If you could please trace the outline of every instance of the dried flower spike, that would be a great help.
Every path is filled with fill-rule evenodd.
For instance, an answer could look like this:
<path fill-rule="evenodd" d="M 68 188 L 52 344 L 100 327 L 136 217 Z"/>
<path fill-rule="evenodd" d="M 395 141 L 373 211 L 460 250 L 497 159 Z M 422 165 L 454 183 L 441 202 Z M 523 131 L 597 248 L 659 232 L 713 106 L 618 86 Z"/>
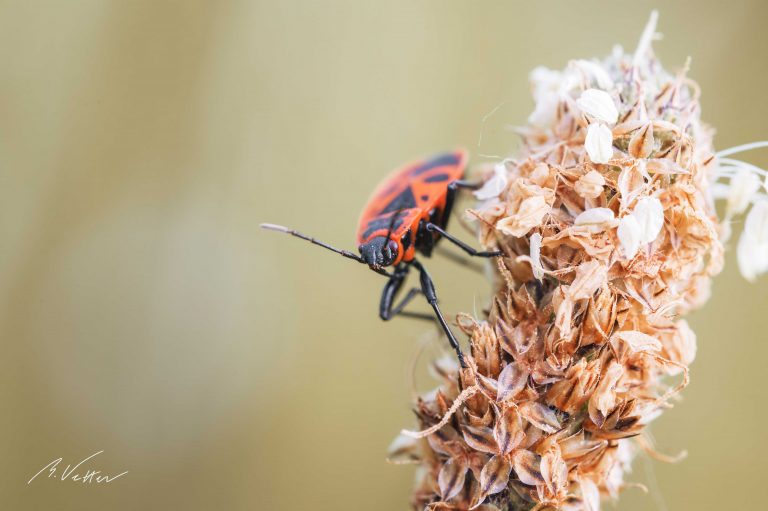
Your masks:
<path fill-rule="evenodd" d="M 419 399 L 415 406 L 421 432 L 404 431 L 393 454 L 421 464 L 412 503 L 417 510 L 528 510 L 533 509 L 598 510 L 602 498 L 616 498 L 627 485 L 623 479 L 638 449 L 652 450 L 643 430 L 671 404 L 669 400 L 688 384 L 688 368 L 696 353 L 695 334 L 679 316 L 705 302 L 708 280 L 721 269 L 731 219 L 748 211 L 744 232 L 738 244 L 739 267 L 749 280 L 768 270 L 768 198 L 764 184 L 767 172 L 729 156 L 768 145 L 764 141 L 714 153 L 710 128 L 700 121 L 699 87 L 682 72 L 672 75 L 662 68 L 651 51 L 657 16 L 654 12 L 633 55 L 618 49 L 607 60 L 573 60 L 562 72 L 538 68 L 531 75 L 536 106 L 523 130 L 523 150 L 515 157 L 498 164 L 476 196 L 482 201 L 473 211 L 482 244 L 499 246 L 507 256 L 498 260 L 495 293 L 484 320 L 462 315 L 458 325 L 471 337 L 467 370 L 442 362 L 436 367 L 444 382 L 437 390 Z M 717 219 L 714 199 L 726 199 L 725 218 Z"/>

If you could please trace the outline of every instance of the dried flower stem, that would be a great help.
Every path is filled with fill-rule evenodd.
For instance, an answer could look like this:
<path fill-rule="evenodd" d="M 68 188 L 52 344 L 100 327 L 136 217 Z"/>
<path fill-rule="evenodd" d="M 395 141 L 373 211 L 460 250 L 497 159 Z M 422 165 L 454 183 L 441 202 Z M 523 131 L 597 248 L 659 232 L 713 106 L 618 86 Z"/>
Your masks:
<path fill-rule="evenodd" d="M 727 156 L 768 146 L 762 141 L 714 153 L 710 128 L 700 121 L 699 87 L 682 72 L 669 75 L 652 55 L 651 44 L 656 35 L 657 14 L 654 10 L 633 56 L 617 49 L 608 60 L 573 60 L 563 72 L 538 68 L 531 74 L 536 108 L 520 132 L 524 141 L 521 153 L 485 171 L 485 185 L 475 193 L 480 202 L 467 216 L 478 220 L 479 242 L 504 253 L 496 268 L 493 297 L 483 321 L 460 314 L 458 326 L 470 336 L 469 370 L 442 367 L 443 384 L 433 393 L 418 400 L 415 407 L 422 431 L 405 431 L 395 444 L 397 455 L 421 462 L 413 503 L 416 510 L 526 510 L 533 509 L 598 510 L 603 497 L 617 498 L 621 490 L 637 484 L 623 482 L 638 448 L 670 463 L 680 458 L 657 454 L 643 434 L 647 425 L 672 405 L 669 401 L 689 383 L 689 366 L 696 354 L 696 336 L 680 316 L 706 302 L 711 277 L 721 270 L 729 219 L 751 208 L 739 246 L 740 268 L 749 279 L 768 269 L 768 199 L 759 190 L 766 171 Z M 727 198 L 725 219 L 718 220 L 713 201 Z M 668 377 L 680 378 L 674 386 Z"/>

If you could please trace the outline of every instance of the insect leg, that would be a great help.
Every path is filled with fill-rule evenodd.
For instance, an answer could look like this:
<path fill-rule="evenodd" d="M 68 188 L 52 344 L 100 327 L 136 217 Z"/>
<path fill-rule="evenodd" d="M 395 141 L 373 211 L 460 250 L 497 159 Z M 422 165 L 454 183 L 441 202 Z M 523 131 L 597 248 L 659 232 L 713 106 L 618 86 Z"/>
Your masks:
<path fill-rule="evenodd" d="M 433 222 L 437 222 L 444 228 L 446 228 L 456 199 L 458 190 L 463 189 L 477 189 L 482 185 L 479 182 L 473 183 L 462 180 L 458 180 L 448 183 L 445 204 L 443 212 L 442 219 L 432 219 Z M 473 232 L 460 218 L 459 220 L 460 224 L 469 232 Z"/>
<path fill-rule="evenodd" d="M 406 311 L 402 311 L 412 300 L 413 298 L 421 293 L 421 288 L 411 288 L 405 296 L 400 302 L 400 303 L 393 307 L 391 302 L 387 304 L 389 308 L 387 311 L 386 317 L 381 316 L 383 320 L 388 320 L 397 315 L 410 318 L 427 320 L 431 322 L 435 320 L 434 316 L 429 314 Z"/>
<path fill-rule="evenodd" d="M 394 272 L 385 286 L 382 292 L 379 309 L 379 314 L 381 319 L 387 321 L 398 315 L 422 320 L 434 321 L 433 315 L 404 311 L 403 310 L 412 300 L 417 295 L 422 291 L 418 288 L 413 288 L 409 290 L 405 297 L 396 305 L 394 305 L 395 298 L 403 283 L 408 273 L 407 266 L 403 269 L 399 269 Z"/>
<path fill-rule="evenodd" d="M 478 251 L 445 231 L 445 230 L 433 223 L 427 222 L 425 225 L 426 230 L 430 232 L 437 232 L 448 240 L 456 245 L 471 256 L 482 257 L 495 257 L 502 256 L 504 252 L 498 251 Z"/>
<path fill-rule="evenodd" d="M 459 189 L 477 189 L 483 184 L 475 181 L 475 183 L 462 180 L 457 180 L 449 183 L 446 200 L 445 215 L 444 214 L 445 221 L 442 222 L 443 227 L 431 222 L 426 223 L 425 227 L 428 232 L 437 232 L 459 247 L 471 256 L 484 257 L 496 257 L 504 254 L 500 251 L 478 251 L 455 237 L 447 233 L 444 228 L 447 224 L 447 220 L 456 199 L 456 194 Z"/>
<path fill-rule="evenodd" d="M 432 280 L 426 270 L 418 261 L 414 260 L 412 264 L 416 266 L 420 273 L 420 278 L 421 290 L 434 312 L 441 326 L 445 332 L 452 347 L 456 352 L 459 361 L 462 368 L 466 368 L 467 366 L 459 344 L 448 325 L 441 312 L 437 303 L 436 291 Z"/>
<path fill-rule="evenodd" d="M 477 190 L 482 186 L 482 182 L 473 182 L 462 180 L 457 180 L 452 182 L 448 186 L 449 190 L 453 190 L 461 188 L 462 189 Z"/>
<path fill-rule="evenodd" d="M 476 272 L 481 273 L 485 270 L 482 265 L 473 261 L 473 260 L 461 256 L 449 250 L 445 247 L 440 245 L 435 248 L 435 252 L 457 264 L 458 264 Z"/>

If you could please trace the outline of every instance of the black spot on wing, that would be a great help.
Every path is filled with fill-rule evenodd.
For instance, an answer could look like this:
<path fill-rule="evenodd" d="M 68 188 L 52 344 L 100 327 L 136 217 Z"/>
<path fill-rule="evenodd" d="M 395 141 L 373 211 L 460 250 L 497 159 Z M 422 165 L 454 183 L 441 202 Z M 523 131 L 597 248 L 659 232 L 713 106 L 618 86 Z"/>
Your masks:
<path fill-rule="evenodd" d="M 420 175 L 434 168 L 449 165 L 457 165 L 460 160 L 460 156 L 453 153 L 446 153 L 448 154 L 439 155 L 414 168 L 410 173 L 414 176 Z"/>
<path fill-rule="evenodd" d="M 447 174 L 443 173 L 439 173 L 424 179 L 424 182 L 431 183 L 444 182 L 449 180 L 451 177 Z"/>
<path fill-rule="evenodd" d="M 423 201 L 425 201 L 429 200 L 430 196 L 425 194 L 426 195 L 421 195 L 420 199 Z"/>
<path fill-rule="evenodd" d="M 410 186 L 409 186 L 403 190 L 403 191 L 390 201 L 390 202 L 381 212 L 382 214 L 416 207 L 416 200 Z"/>

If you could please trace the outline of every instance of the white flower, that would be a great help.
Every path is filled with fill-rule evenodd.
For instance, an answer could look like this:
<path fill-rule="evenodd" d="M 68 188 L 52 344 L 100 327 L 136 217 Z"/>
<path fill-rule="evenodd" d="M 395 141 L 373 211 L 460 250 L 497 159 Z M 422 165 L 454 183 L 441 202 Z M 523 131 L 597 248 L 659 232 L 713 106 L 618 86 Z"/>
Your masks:
<path fill-rule="evenodd" d="M 531 72 L 529 77 L 535 102 L 535 108 L 528 118 L 528 122 L 533 125 L 540 127 L 547 127 L 554 123 L 558 106 L 560 99 L 559 91 L 563 82 L 563 73 L 543 67 L 537 67 Z"/>
<path fill-rule="evenodd" d="M 746 280 L 754 281 L 759 274 L 768 271 L 768 201 L 757 201 L 747 216 L 743 232 L 740 238 L 737 250 L 737 257 L 740 270 Z"/>
<path fill-rule="evenodd" d="M 617 233 L 624 255 L 628 259 L 633 258 L 639 249 L 641 236 L 641 227 L 637 220 L 633 215 L 629 214 L 620 219 Z"/>
<path fill-rule="evenodd" d="M 546 94 L 542 94 L 538 100 L 537 98 L 534 110 L 528 117 L 528 123 L 541 128 L 545 128 L 551 126 L 555 122 L 557 110 L 559 102 L 559 94 L 551 92 Z"/>
<path fill-rule="evenodd" d="M 664 212 L 661 202 L 656 197 L 643 197 L 638 200 L 632 214 L 635 218 L 640 227 L 640 243 L 651 243 L 656 239 L 663 225 L 664 219 Z"/>
<path fill-rule="evenodd" d="M 763 243 L 768 242 L 768 201 L 762 200 L 756 201 L 745 222 L 744 232 Z"/>
<path fill-rule="evenodd" d="M 499 163 L 494 168 L 494 173 L 492 177 L 486 181 L 482 187 L 474 192 L 475 197 L 480 200 L 485 200 L 497 197 L 504 191 L 508 183 L 506 167 L 503 163 Z"/>
<path fill-rule="evenodd" d="M 617 442 L 616 456 L 616 460 L 610 468 L 606 478 L 605 486 L 610 496 L 615 500 L 618 496 L 620 491 L 626 488 L 624 481 L 624 472 L 631 472 L 631 464 L 635 456 L 635 450 L 632 443 L 628 442 Z M 664 409 L 651 401 L 650 407 L 656 415 L 660 415 Z M 640 416 L 644 424 L 648 422 L 646 418 L 649 414 L 643 410 Z M 639 405 L 637 408 L 643 409 Z"/>
<path fill-rule="evenodd" d="M 737 249 L 737 259 L 740 271 L 743 277 L 749 281 L 753 282 L 759 274 L 768 271 L 768 243 L 759 244 L 753 237 L 742 234 L 739 241 Z"/>
<path fill-rule="evenodd" d="M 615 215 L 611 209 L 598 207 L 585 210 L 575 218 L 574 225 L 586 227 L 589 232 L 598 233 L 607 229 L 615 225 Z"/>
<path fill-rule="evenodd" d="M 740 168 L 738 172 L 731 178 L 727 197 L 726 216 L 729 217 L 739 214 L 745 211 L 753 197 L 760 187 L 760 180 L 754 173 L 745 168 Z"/>
<path fill-rule="evenodd" d="M 529 242 L 530 246 L 530 253 L 531 265 L 534 277 L 539 280 L 542 279 L 544 272 L 540 258 L 540 253 L 542 241 L 542 236 L 538 232 L 531 235 Z"/>
<path fill-rule="evenodd" d="M 580 59 L 578 60 L 571 61 L 571 65 L 580 71 L 588 80 L 596 82 L 599 88 L 604 90 L 608 90 L 612 89 L 614 85 L 612 80 L 606 70 L 597 62 Z"/>
<path fill-rule="evenodd" d="M 615 124 L 619 116 L 614 102 L 610 95 L 606 92 L 598 89 L 588 89 L 583 92 L 576 102 L 578 107 L 586 114 L 597 120 L 610 124 Z"/>
<path fill-rule="evenodd" d="M 563 80 L 563 73 L 555 70 L 540 66 L 533 69 L 529 75 L 529 80 L 533 89 L 532 92 L 534 99 L 538 100 L 541 95 L 551 92 L 557 92 L 559 89 Z"/>
<path fill-rule="evenodd" d="M 585 141 L 585 148 L 591 160 L 595 163 L 607 163 L 613 155 L 612 139 L 613 140 L 611 131 L 608 127 L 600 123 L 594 123 L 589 125 Z"/>
<path fill-rule="evenodd" d="M 651 243 L 657 238 L 663 226 L 664 218 L 663 206 L 656 197 L 643 197 L 638 200 L 633 212 L 622 217 L 619 222 L 617 233 L 624 255 L 628 260 L 635 256 L 641 244 Z"/>
<path fill-rule="evenodd" d="M 600 494 L 598 486 L 589 478 L 585 476 L 581 476 L 578 478 L 583 502 L 583 508 L 587 511 L 600 511 Z"/>

